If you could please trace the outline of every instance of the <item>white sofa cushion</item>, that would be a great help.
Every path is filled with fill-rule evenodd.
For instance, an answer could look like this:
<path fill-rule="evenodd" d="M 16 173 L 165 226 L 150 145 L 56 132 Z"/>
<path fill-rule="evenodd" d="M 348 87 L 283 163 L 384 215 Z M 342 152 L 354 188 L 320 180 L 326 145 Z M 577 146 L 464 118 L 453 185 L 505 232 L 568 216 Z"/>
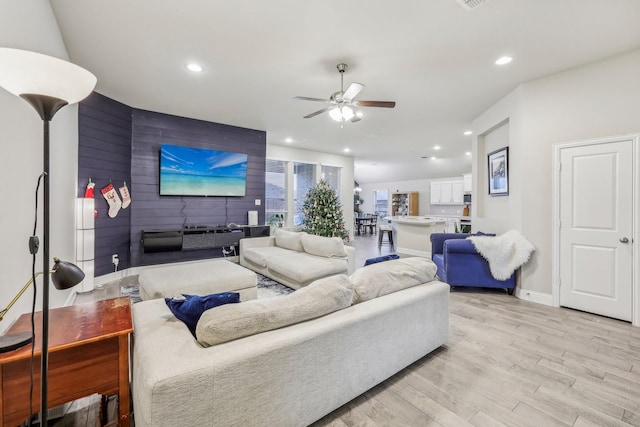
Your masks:
<path fill-rule="evenodd" d="M 294 232 L 285 230 L 277 229 L 274 234 L 275 238 L 275 242 L 276 246 L 286 249 L 288 249 L 300 252 L 304 250 L 301 242 L 301 236 L 307 233 L 302 232 Z"/>
<path fill-rule="evenodd" d="M 305 252 L 318 256 L 332 258 L 343 258 L 347 256 L 346 252 L 344 248 L 344 243 L 342 239 L 338 237 L 326 237 L 308 234 L 304 233 L 301 237 L 301 242 Z"/>
<path fill-rule="evenodd" d="M 435 277 L 437 267 L 430 259 L 421 257 L 409 257 L 372 264 L 357 270 L 350 276 L 350 280 L 354 283 L 354 304 L 362 302 L 403 289 L 432 281 Z"/>
<path fill-rule="evenodd" d="M 316 279 L 331 275 L 345 273 L 348 271 L 348 264 L 346 259 L 319 257 L 304 253 L 290 253 L 286 255 L 273 256 L 269 258 L 268 267 L 269 272 L 303 285 L 311 282 Z"/>
<path fill-rule="evenodd" d="M 205 346 L 210 346 L 313 319 L 350 306 L 353 296 L 353 286 L 346 275 L 338 275 L 317 280 L 309 285 L 288 295 L 249 301 L 244 303 L 216 307 L 203 313 L 196 327 L 196 335 L 199 343 Z"/>
<path fill-rule="evenodd" d="M 282 248 L 277 246 L 269 246 L 267 247 L 260 247 L 243 249 L 243 254 L 244 258 L 253 263 L 262 267 L 267 267 L 268 259 L 274 256 L 290 254 L 291 252 L 287 249 Z"/>

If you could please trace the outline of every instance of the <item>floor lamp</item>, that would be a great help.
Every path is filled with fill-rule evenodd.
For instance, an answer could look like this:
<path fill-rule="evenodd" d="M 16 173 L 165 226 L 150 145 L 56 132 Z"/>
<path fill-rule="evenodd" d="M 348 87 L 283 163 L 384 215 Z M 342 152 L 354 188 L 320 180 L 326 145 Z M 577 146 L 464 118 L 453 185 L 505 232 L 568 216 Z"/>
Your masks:
<path fill-rule="evenodd" d="M 50 208 L 49 181 L 49 125 L 56 112 L 66 105 L 77 103 L 89 95 L 94 88 L 97 80 L 95 76 L 81 67 L 57 58 L 29 51 L 9 48 L 0 48 L 0 86 L 9 92 L 24 99 L 35 109 L 42 119 L 44 136 L 43 149 L 43 272 L 50 272 L 49 261 Z M 42 319 L 41 388 L 41 425 L 47 426 L 47 378 L 48 360 L 49 286 L 50 274 L 43 274 Z M 58 285 L 59 278 L 53 278 L 54 285 Z M 57 260 L 54 268 L 60 265 Z"/>

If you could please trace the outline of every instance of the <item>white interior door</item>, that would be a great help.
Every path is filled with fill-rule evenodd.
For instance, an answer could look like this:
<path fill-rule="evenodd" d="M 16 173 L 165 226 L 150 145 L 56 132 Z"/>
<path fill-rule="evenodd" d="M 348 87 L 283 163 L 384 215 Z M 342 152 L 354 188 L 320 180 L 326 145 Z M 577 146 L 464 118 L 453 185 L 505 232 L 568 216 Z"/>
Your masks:
<path fill-rule="evenodd" d="M 633 310 L 632 294 L 633 284 L 633 141 L 629 139 L 590 145 L 570 147 L 561 149 L 560 196 L 560 305 L 623 320 L 631 321 Z"/>

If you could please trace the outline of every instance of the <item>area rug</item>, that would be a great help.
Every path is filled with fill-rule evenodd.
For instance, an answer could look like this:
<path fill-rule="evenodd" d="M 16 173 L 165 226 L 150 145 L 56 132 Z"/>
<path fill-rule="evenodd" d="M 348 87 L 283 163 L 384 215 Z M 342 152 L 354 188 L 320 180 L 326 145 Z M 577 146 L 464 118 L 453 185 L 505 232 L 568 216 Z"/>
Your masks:
<path fill-rule="evenodd" d="M 272 279 L 257 273 L 257 299 L 267 298 L 271 297 L 276 296 L 286 295 L 294 291 L 294 290 Z"/>
<path fill-rule="evenodd" d="M 141 301 L 141 299 L 139 295 L 139 288 L 138 284 L 128 284 L 130 285 L 125 285 L 120 287 L 120 295 L 123 296 L 129 296 L 131 300 L 131 304 L 136 303 Z"/>
<path fill-rule="evenodd" d="M 293 292 L 293 289 L 260 274 L 257 274 L 257 298 L 259 299 L 285 295 Z M 139 294 L 139 289 L 138 284 L 131 284 L 120 287 L 120 296 L 129 296 L 131 300 L 131 303 L 136 303 L 141 301 Z"/>

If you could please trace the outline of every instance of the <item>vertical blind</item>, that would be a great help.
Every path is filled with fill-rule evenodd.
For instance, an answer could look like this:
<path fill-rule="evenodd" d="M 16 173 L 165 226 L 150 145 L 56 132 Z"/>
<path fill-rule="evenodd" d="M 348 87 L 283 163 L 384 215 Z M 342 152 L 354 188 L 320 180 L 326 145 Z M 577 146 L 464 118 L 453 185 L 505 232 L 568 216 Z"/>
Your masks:
<path fill-rule="evenodd" d="M 283 214 L 286 220 L 287 207 L 286 204 L 286 161 L 266 159 L 266 176 L 265 180 L 266 186 L 265 209 L 266 220 L 268 224 L 273 218 L 275 214 Z"/>
<path fill-rule="evenodd" d="M 340 168 L 338 167 L 322 165 L 321 170 L 321 175 L 322 177 L 336 193 L 340 197 Z"/>
<path fill-rule="evenodd" d="M 308 192 L 315 184 L 315 165 L 311 164 L 295 162 L 294 165 L 294 189 L 293 193 L 294 199 L 294 210 L 293 225 L 299 225 L 303 224 L 304 218 L 304 213 L 303 209 L 304 201 Z"/>

